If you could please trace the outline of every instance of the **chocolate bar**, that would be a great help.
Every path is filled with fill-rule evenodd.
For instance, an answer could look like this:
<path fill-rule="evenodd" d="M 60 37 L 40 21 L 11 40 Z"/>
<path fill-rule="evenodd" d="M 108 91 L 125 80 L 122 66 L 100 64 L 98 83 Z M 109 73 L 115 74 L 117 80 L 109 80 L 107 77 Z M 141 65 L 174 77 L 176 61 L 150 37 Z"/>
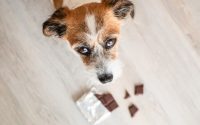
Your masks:
<path fill-rule="evenodd" d="M 113 97 L 110 93 L 100 94 L 96 94 L 95 92 L 91 91 L 85 94 L 79 99 L 78 99 L 76 103 L 82 113 L 90 123 L 95 124 L 99 123 L 101 121 L 107 117 L 110 113 L 118 107 L 118 105 L 114 98 Z"/>
<path fill-rule="evenodd" d="M 101 94 L 103 95 L 97 94 L 94 95 L 102 102 L 102 104 L 111 112 L 114 110 L 118 107 L 118 105 L 114 98 L 113 97 L 110 93 L 105 93 L 107 94 Z"/>

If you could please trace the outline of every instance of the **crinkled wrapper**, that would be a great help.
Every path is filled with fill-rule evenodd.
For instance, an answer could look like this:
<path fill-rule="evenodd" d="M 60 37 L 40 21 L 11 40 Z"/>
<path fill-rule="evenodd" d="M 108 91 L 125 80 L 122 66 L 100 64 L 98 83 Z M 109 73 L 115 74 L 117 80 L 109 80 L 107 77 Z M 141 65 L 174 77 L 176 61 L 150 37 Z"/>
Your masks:
<path fill-rule="evenodd" d="M 105 119 L 110 115 L 110 113 L 105 107 L 97 98 L 95 95 L 96 94 L 92 91 L 89 92 L 85 94 L 80 98 L 78 99 L 76 103 L 81 112 L 85 117 L 88 121 L 89 122 L 93 124 L 97 124 L 104 120 Z"/>

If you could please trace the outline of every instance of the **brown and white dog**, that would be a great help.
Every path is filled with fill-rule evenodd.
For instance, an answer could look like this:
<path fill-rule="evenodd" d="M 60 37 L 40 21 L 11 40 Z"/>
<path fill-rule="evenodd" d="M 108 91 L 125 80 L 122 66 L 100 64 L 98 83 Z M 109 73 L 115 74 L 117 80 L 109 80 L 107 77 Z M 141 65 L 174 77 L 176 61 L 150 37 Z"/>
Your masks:
<path fill-rule="evenodd" d="M 118 42 L 120 32 L 121 22 L 129 16 L 134 17 L 134 6 L 132 2 L 128 0 L 103 0 L 99 3 L 92 3 L 84 4 L 80 6 L 73 9 L 69 9 L 68 7 L 61 7 L 62 3 L 60 2 L 63 0 L 54 0 L 54 4 L 57 9 L 48 20 L 43 23 L 43 31 L 44 35 L 49 36 L 56 36 L 69 42 L 73 50 L 79 54 L 83 62 L 89 70 L 94 70 L 98 78 L 101 83 L 107 83 L 112 81 L 118 77 L 120 73 L 120 64 L 117 51 L 118 47 Z"/>

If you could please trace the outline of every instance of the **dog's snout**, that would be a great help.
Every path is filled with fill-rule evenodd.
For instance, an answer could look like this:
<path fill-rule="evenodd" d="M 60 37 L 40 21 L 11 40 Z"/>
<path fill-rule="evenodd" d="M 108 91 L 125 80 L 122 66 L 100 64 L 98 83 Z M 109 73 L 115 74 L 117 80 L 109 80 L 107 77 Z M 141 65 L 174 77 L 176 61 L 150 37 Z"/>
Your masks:
<path fill-rule="evenodd" d="M 98 79 L 104 84 L 112 81 L 113 79 L 113 74 L 100 74 L 102 75 L 98 75 Z"/>

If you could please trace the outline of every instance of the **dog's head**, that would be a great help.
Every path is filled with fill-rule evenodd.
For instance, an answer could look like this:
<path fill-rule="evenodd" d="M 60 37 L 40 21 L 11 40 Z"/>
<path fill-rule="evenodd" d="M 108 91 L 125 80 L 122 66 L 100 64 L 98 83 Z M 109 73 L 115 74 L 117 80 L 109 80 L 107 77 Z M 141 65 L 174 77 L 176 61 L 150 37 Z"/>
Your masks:
<path fill-rule="evenodd" d="M 118 67 L 119 65 L 117 59 L 118 55 L 117 53 L 118 43 L 118 39 L 120 31 L 120 27 L 121 21 L 129 15 L 133 18 L 134 14 L 134 7 L 133 3 L 128 0 L 102 0 L 101 3 L 93 3 L 85 4 L 81 6 L 74 9 L 70 9 L 66 7 L 61 8 L 54 12 L 52 16 L 48 20 L 44 22 L 43 27 L 43 33 L 47 36 L 53 36 L 51 35 L 57 36 L 63 39 L 68 41 L 73 49 L 79 54 L 84 64 L 90 69 L 94 69 L 97 75 L 97 76 L 101 83 L 105 83 L 110 82 L 117 77 L 118 71 Z"/>

